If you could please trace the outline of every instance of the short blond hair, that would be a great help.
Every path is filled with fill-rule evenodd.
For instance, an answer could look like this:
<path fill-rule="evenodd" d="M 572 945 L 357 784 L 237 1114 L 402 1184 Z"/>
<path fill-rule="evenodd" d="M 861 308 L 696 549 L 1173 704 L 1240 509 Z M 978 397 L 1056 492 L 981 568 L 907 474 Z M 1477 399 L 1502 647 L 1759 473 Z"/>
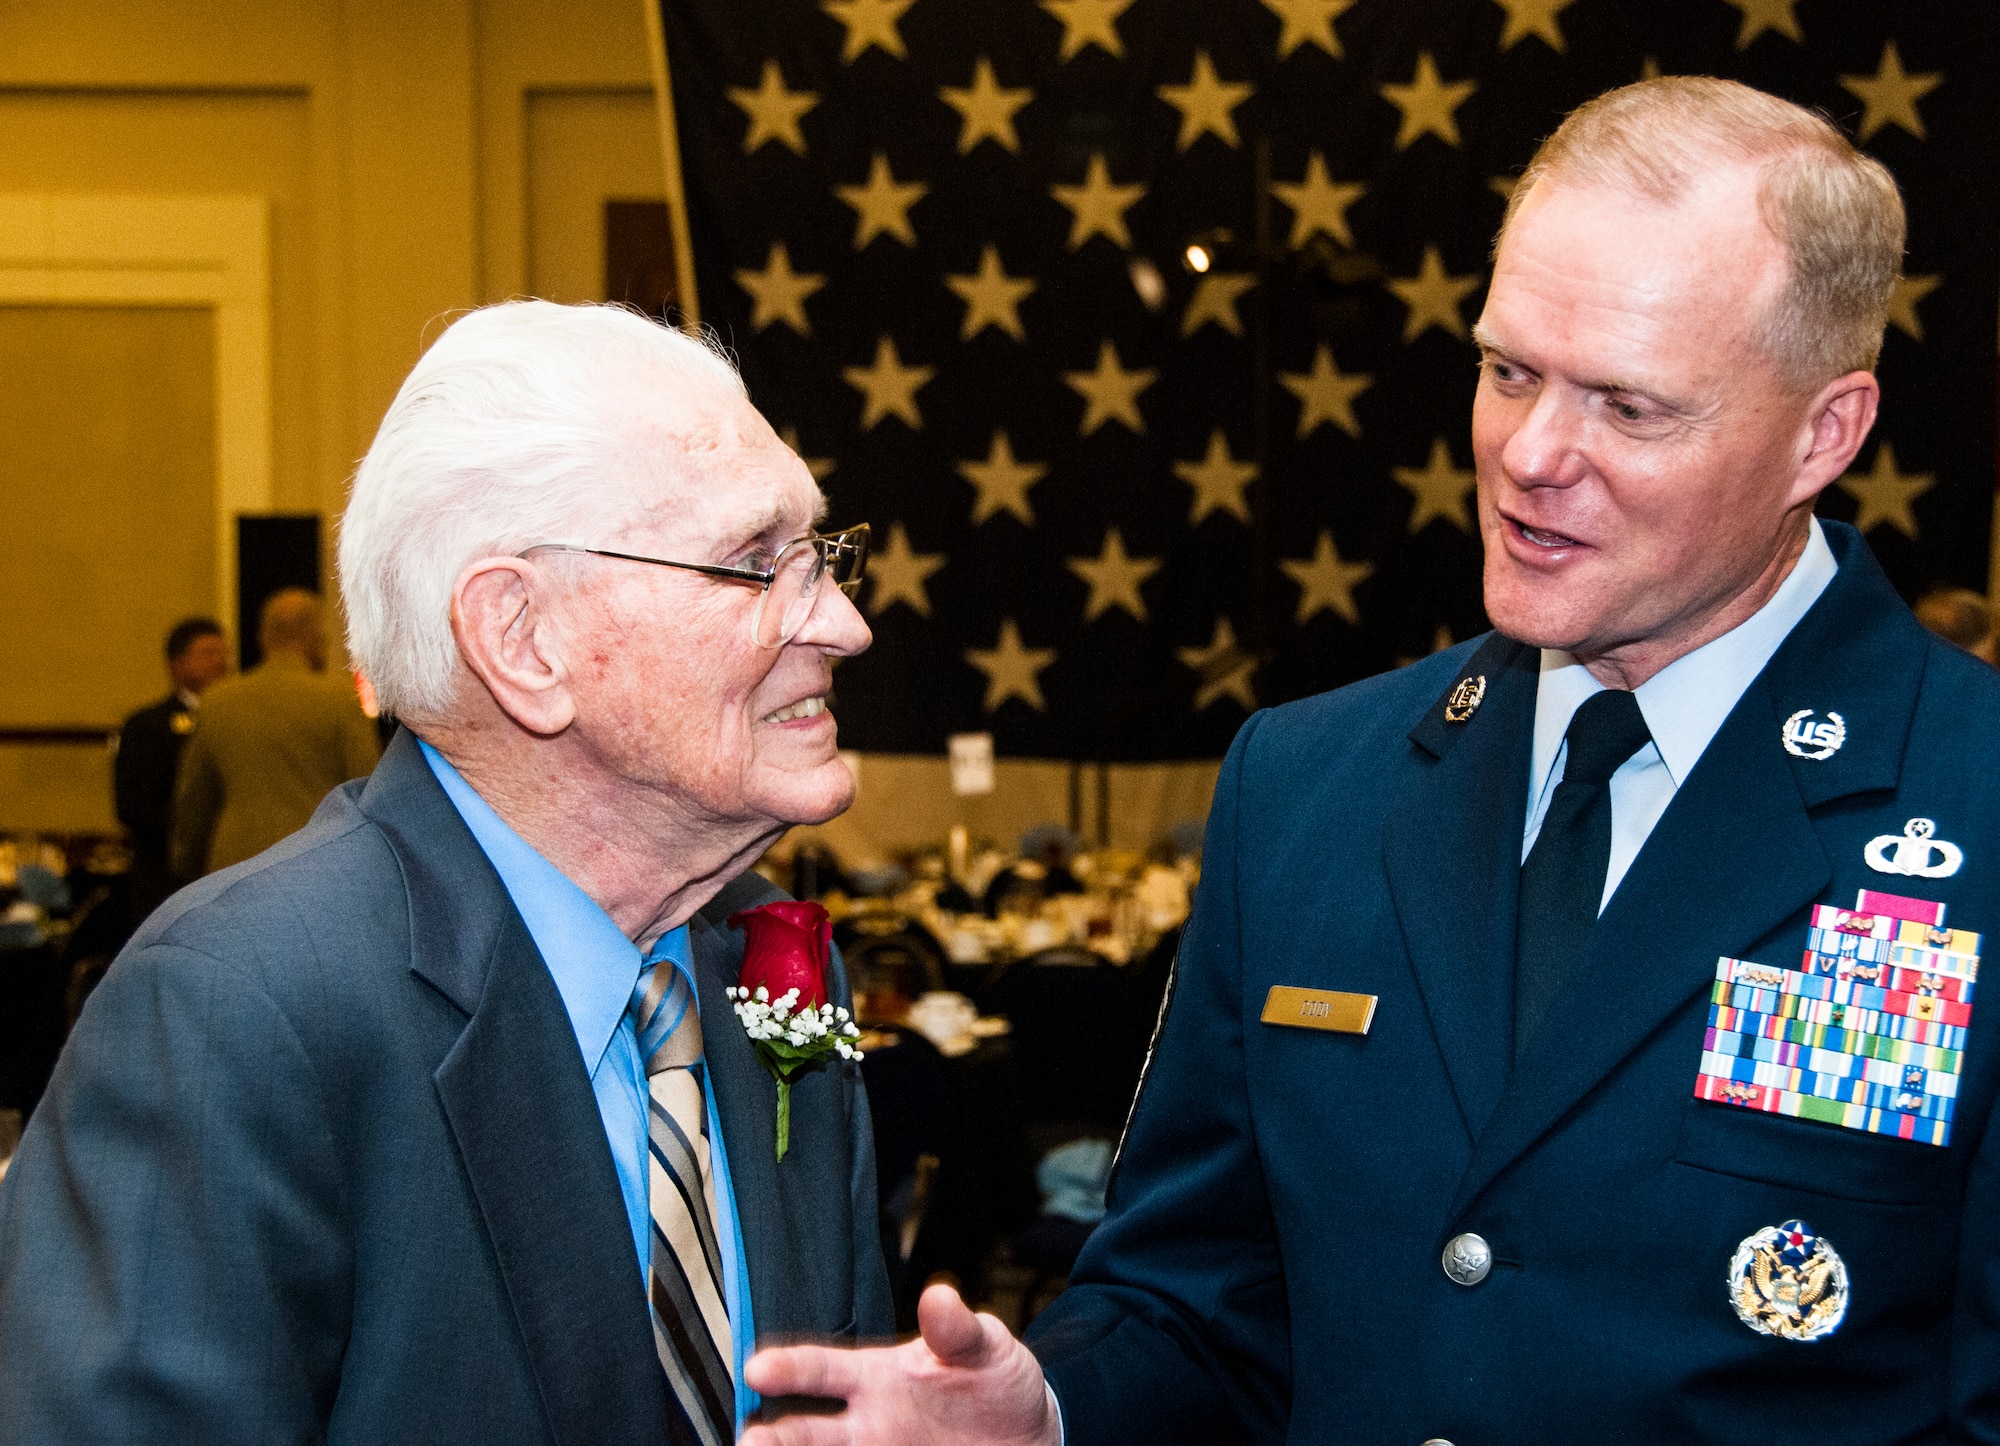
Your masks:
<path fill-rule="evenodd" d="M 1760 171 L 1759 208 L 1765 225 L 1787 250 L 1790 274 L 1764 323 L 1763 344 L 1792 386 L 1807 393 L 1852 370 L 1873 370 L 1880 352 L 1889 301 L 1901 269 L 1906 230 L 1904 208 L 1894 179 L 1882 164 L 1857 150 L 1833 124 L 1817 113 L 1734 81 L 1698 76 L 1670 76 L 1631 84 L 1598 96 L 1576 109 L 1540 147 L 1511 194 L 1500 237 L 1538 183 L 1618 186 L 1669 206 L 1684 196 L 1699 176 L 1718 162 L 1752 163 Z"/>

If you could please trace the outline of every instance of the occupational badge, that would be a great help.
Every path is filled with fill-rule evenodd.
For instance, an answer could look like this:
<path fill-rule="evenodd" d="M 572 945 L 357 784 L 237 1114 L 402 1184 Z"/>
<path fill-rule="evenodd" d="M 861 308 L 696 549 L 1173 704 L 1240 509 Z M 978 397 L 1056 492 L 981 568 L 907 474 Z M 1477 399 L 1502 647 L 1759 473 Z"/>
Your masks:
<path fill-rule="evenodd" d="M 1447 697 L 1444 706 L 1444 720 L 1451 723 L 1463 723 L 1469 721 L 1482 702 L 1487 685 L 1486 676 L 1461 678 Z"/>
<path fill-rule="evenodd" d="M 1935 837 L 1935 823 L 1929 818 L 1914 818 L 1906 822 L 1902 836 L 1884 834 L 1874 838 L 1864 847 L 1864 858 L 1870 867 L 1880 872 L 1914 877 L 1943 878 L 1956 874 L 1964 860 L 1963 850 L 1957 845 Z"/>
<path fill-rule="evenodd" d="M 1774 1114 L 1941 1147 L 1949 1144 L 1974 1003 L 1981 943 L 1977 932 L 1946 927 L 1944 904 L 1862 889 L 1852 909 L 1815 905 L 1803 953 L 1794 968 L 1726 958 L 1719 959 L 1694 1095 L 1713 1104 Z"/>
<path fill-rule="evenodd" d="M 1826 722 L 1814 722 L 1814 709 L 1802 709 L 1791 715 L 1780 730 L 1784 749 L 1792 755 L 1814 761 L 1824 761 L 1838 751 L 1847 739 L 1845 725 L 1841 714 L 1829 711 Z"/>
<path fill-rule="evenodd" d="M 1759 1333 L 1787 1340 L 1810 1341 L 1831 1334 L 1843 1320 L 1849 1299 L 1849 1280 L 1845 1264 L 1833 1247 L 1800 1219 L 1756 1231 L 1740 1243 L 1731 1259 L 1729 1286 L 1731 1304 L 1742 1322 Z"/>

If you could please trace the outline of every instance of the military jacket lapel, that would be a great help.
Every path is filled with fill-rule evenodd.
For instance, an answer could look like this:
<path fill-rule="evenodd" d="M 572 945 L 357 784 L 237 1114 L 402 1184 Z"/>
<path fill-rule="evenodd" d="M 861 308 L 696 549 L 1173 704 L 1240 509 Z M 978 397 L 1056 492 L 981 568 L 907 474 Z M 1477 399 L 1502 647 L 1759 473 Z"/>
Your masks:
<path fill-rule="evenodd" d="M 1852 793 L 1895 788 L 1922 673 L 1925 640 L 1855 533 L 1838 524 L 1825 525 L 1841 570 L 1725 721 L 1646 842 L 1599 921 L 1578 972 L 1564 988 L 1530 1054 L 1522 1060 L 1479 1140 L 1453 1209 L 1457 1213 L 1695 996 L 1711 986 L 1718 957 L 1740 957 L 1823 894 L 1834 874 L 1808 809 Z M 1780 739 L 1785 718 L 1811 704 L 1843 712 L 1852 741 L 1833 759 L 1813 762 L 1788 755 Z M 1686 1070 L 1690 1088 L 1698 1061 L 1692 1043 Z"/>
<path fill-rule="evenodd" d="M 1521 1060 L 1474 1154 L 1458 1196 L 1461 1207 L 1690 999 L 1711 984 L 1719 955 L 1737 956 L 1812 900 L 1830 882 L 1831 870 L 1780 752 L 1765 690 L 1758 683 L 1745 694 L 1661 819 L 1604 912 L 1577 971 L 1561 992 L 1527 1056 Z M 1689 1053 L 1690 1083 L 1698 1061 Z"/>
<path fill-rule="evenodd" d="M 1494 633 L 1470 658 L 1458 677 L 1485 680 L 1485 691 L 1474 713 L 1462 721 L 1448 721 L 1441 698 L 1411 732 L 1414 772 L 1390 808 L 1384 832 L 1384 863 L 1390 890 L 1421 993 L 1470 1135 L 1479 1136 L 1505 1085 L 1510 1057 L 1515 923 L 1528 765 L 1540 653 Z"/>

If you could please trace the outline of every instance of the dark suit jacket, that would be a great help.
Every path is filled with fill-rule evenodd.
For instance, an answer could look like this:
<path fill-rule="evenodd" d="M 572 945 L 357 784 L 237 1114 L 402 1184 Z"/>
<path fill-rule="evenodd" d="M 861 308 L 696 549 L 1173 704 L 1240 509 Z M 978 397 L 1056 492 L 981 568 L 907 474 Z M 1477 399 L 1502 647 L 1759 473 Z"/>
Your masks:
<path fill-rule="evenodd" d="M 139 933 L 91 999 L 0 1191 L 0 1442 L 666 1442 L 669 1398 L 655 1353 L 641 1274 L 598 1109 L 557 989 L 501 883 L 406 733 L 370 780 L 336 789 L 306 829 L 265 854 L 183 891 Z M 742 937 L 722 923 L 729 912 L 780 895 L 746 875 L 690 922 L 708 1060 L 742 1222 L 755 1318 L 761 1334 L 876 1335 L 893 1329 L 878 1239 L 868 1113 L 856 1067 L 836 1063 L 795 1086 L 790 1155 L 774 1162 L 775 1089 L 722 996 L 738 972 Z"/>
<path fill-rule="evenodd" d="M 195 717 L 176 693 L 171 695 L 129 716 L 120 731 L 114 763 L 114 803 L 117 819 L 128 831 L 133 855 L 128 880 L 131 919 L 141 920 L 168 897 L 175 886 L 168 859 L 171 812 L 179 762 Z"/>
<path fill-rule="evenodd" d="M 134 847 L 164 857 L 167 846 L 170 810 L 179 760 L 192 727 L 193 715 L 176 693 L 128 716 L 120 730 L 114 768 L 114 803 L 117 820 L 129 831 Z M 186 719 L 179 731 L 174 726 L 175 718 Z"/>
<path fill-rule="evenodd" d="M 1945 902 L 1957 928 L 2000 929 L 2000 676 L 1918 627 L 1851 528 L 1826 525 L 1839 573 L 1718 731 L 1622 881 L 1530 1055 L 1513 1068 L 1511 1031 L 1517 894 L 1538 653 L 1493 636 L 1392 674 L 1256 716 L 1237 739 L 1219 780 L 1198 896 L 1168 1008 L 1110 1191 L 1111 1212 L 1031 1340 L 1064 1407 L 1069 1443 L 1275 1439 L 1319 1443 L 1810 1442 L 1817 1446 L 2000 1439 L 2000 1144 L 1989 1125 L 2000 1071 L 2000 1002 L 1976 998 L 1951 1143 L 1943 1148 L 1693 1099 L 1718 956 L 1798 968 L 1813 903 L 1852 908 L 1862 887 Z M 1732 1253 L 1752 1233 L 1797 1217 L 1816 1229 L 1844 1258 L 1852 1287 L 1845 1322 L 1808 1344 L 1759 1335 L 1737 1320 L 1727 1290 Z M 1365 1037 L 1260 1024 L 1266 991 L 1279 984 L 1376 994 L 1380 1005 Z M 1950 879 L 1889 878 L 1864 864 L 1864 847 L 1929 816 L 1967 860 Z M 1823 762 L 1786 754 L 1783 721 L 1803 707 L 1844 715 L 1846 745 Z M 1468 1289 L 1440 1268 L 1445 1243 L 1469 1230 L 1491 1242 L 1493 1273 Z M 1444 722 L 1443 697 L 1458 679 L 1480 673 L 1490 687 L 1470 722 Z"/>

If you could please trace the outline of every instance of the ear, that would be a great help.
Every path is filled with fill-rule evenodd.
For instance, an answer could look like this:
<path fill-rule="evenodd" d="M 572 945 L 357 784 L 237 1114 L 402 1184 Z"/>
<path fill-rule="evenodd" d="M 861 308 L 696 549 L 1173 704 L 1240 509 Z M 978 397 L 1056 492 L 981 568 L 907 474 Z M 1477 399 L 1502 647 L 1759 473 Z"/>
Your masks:
<path fill-rule="evenodd" d="M 1873 374 L 1859 370 L 1831 381 L 1812 399 L 1807 412 L 1808 421 L 1789 502 L 1794 507 L 1811 502 L 1824 489 L 1847 471 L 1876 420 L 1880 395 L 1879 384 Z"/>
<path fill-rule="evenodd" d="M 544 737 L 560 733 L 575 719 L 575 702 L 569 687 L 560 631 L 550 610 L 555 595 L 546 572 L 525 558 L 495 557 L 472 562 L 458 577 L 452 593 L 451 623 L 460 656 L 503 713 L 525 730 Z"/>

